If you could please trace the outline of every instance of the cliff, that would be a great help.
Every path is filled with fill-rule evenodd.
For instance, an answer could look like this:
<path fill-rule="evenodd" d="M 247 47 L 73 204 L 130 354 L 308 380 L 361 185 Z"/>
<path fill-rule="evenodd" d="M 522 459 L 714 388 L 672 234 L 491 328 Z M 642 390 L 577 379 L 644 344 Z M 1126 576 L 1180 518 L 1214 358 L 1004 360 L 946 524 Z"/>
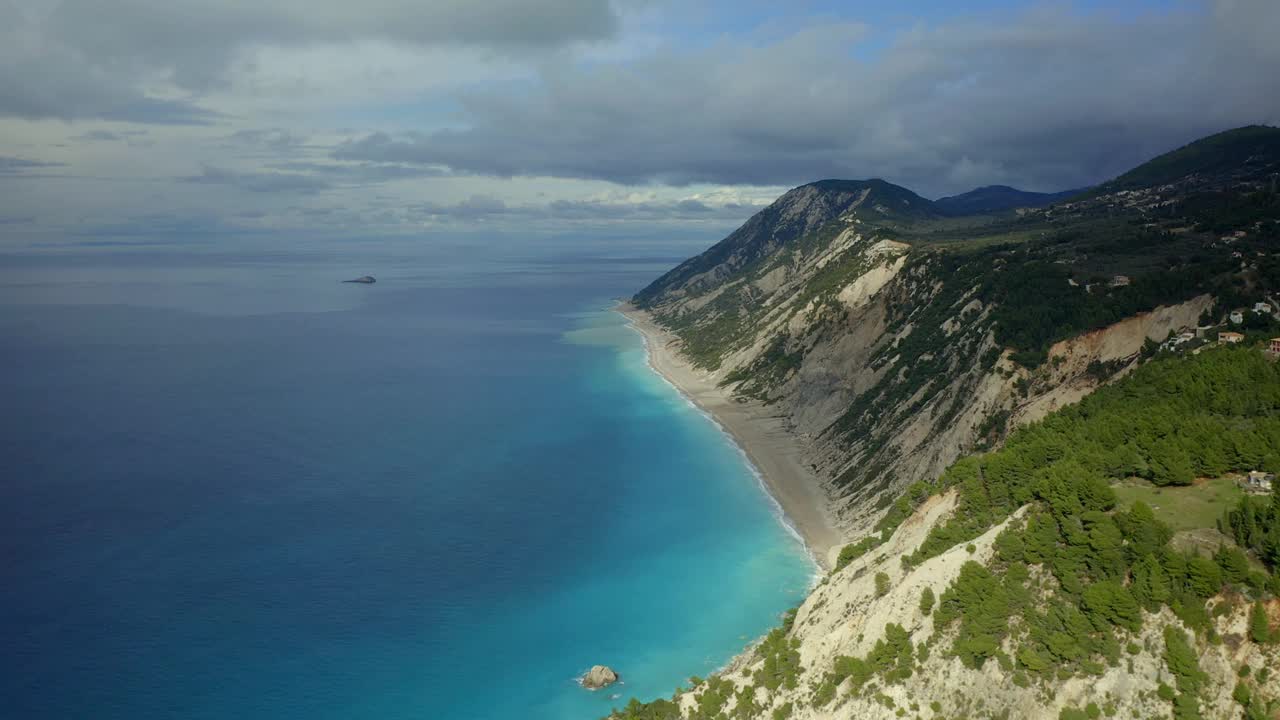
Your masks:
<path fill-rule="evenodd" d="M 712 679 L 666 700 L 618 711 L 625 718 L 1098 717 L 1264 717 L 1280 708 L 1280 678 L 1253 670 L 1276 666 L 1280 547 L 1280 509 L 1227 504 L 1222 475 L 1280 462 L 1280 377 L 1250 343 L 1280 331 L 1271 312 L 1245 313 L 1238 327 L 1227 313 L 1273 295 L 1280 284 L 1280 200 L 1273 183 L 1280 166 L 1280 130 L 1254 127 L 1224 133 L 1175 151 L 1084 194 L 1048 206 L 962 217 L 887 181 L 823 181 L 792 190 L 704 254 L 686 261 L 637 294 L 633 302 L 678 339 L 679 349 L 705 379 L 751 403 L 769 407 L 795 438 L 829 503 L 829 514 L 849 542 L 835 569 L 781 626 Z M 1199 487 L 1213 488 L 1214 514 L 1183 525 Z M 1251 333 L 1244 349 L 1208 349 L 1227 328 Z"/>

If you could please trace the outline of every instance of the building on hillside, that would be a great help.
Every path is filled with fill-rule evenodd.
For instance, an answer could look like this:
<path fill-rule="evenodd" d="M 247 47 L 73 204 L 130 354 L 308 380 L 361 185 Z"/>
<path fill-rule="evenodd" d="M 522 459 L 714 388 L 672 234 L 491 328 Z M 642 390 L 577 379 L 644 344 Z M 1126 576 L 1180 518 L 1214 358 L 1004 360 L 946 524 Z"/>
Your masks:
<path fill-rule="evenodd" d="M 1225 344 L 1236 344 L 1241 343 L 1244 339 L 1244 335 L 1241 333 L 1230 331 L 1218 333 L 1218 342 Z"/>
<path fill-rule="evenodd" d="M 1237 309 L 1236 311 L 1232 311 L 1229 315 L 1229 319 L 1232 324 L 1238 325 L 1243 323 L 1243 313 Z"/>
<path fill-rule="evenodd" d="M 1261 302 L 1257 302 L 1253 307 L 1253 312 L 1261 314 L 1272 314 L 1272 308 L 1270 304 Z"/>
<path fill-rule="evenodd" d="M 1109 281 L 1109 286 L 1114 288 L 1119 287 L 1124 287 L 1130 285 L 1130 278 L 1125 275 L 1116 275 Z"/>
<path fill-rule="evenodd" d="M 1280 355 L 1280 338 L 1272 338 L 1269 342 L 1269 351 L 1274 354 Z"/>
<path fill-rule="evenodd" d="M 1276 476 L 1275 474 L 1262 471 L 1251 471 L 1243 478 L 1239 482 L 1240 486 L 1249 492 L 1266 493 L 1272 492 Z"/>

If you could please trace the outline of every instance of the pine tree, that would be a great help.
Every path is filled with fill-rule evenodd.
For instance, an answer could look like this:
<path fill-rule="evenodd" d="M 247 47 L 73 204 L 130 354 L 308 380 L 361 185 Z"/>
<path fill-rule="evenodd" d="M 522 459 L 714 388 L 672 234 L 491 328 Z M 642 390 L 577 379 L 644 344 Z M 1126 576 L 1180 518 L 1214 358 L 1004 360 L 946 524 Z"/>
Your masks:
<path fill-rule="evenodd" d="M 1169 577 L 1163 566 L 1156 560 L 1155 556 L 1149 554 L 1136 563 L 1133 570 L 1133 581 L 1131 587 L 1131 591 L 1137 601 L 1149 610 L 1154 611 L 1169 600 L 1171 595 L 1171 589 Z"/>
<path fill-rule="evenodd" d="M 925 587 L 922 591 L 919 606 L 922 613 L 927 616 L 931 613 L 935 602 L 935 598 L 933 590 L 929 587 Z"/>
<path fill-rule="evenodd" d="M 1166 644 L 1164 659 L 1169 670 L 1176 677 L 1179 691 L 1185 694 L 1193 693 L 1199 689 L 1207 677 L 1199 668 L 1197 656 L 1188 643 L 1185 633 L 1181 630 L 1171 625 L 1164 628 L 1164 637 Z"/>
<path fill-rule="evenodd" d="M 1222 576 L 1225 581 L 1231 583 L 1243 583 L 1249 575 L 1249 565 L 1246 557 L 1237 549 L 1228 549 L 1224 545 L 1220 545 L 1214 556 L 1215 561 L 1222 571 Z"/>
<path fill-rule="evenodd" d="M 1253 605 L 1250 616 L 1249 625 L 1250 638 L 1256 643 L 1261 644 L 1266 644 L 1272 641 L 1272 637 L 1269 625 L 1269 619 L 1265 607 L 1262 602 L 1258 602 Z"/>
<path fill-rule="evenodd" d="M 1222 588 L 1222 573 L 1217 564 L 1211 560 L 1202 556 L 1196 555 L 1187 561 L 1187 586 L 1190 591 L 1203 598 L 1208 598 L 1215 594 Z"/>

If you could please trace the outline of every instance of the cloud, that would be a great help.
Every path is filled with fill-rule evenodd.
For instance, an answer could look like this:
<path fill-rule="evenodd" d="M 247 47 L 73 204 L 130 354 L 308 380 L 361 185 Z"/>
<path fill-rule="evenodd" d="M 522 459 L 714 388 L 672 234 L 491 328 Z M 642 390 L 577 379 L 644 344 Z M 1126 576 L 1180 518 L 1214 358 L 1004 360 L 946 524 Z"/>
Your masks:
<path fill-rule="evenodd" d="M 724 206 L 710 206 L 695 198 L 659 200 L 647 197 L 605 197 L 575 200 L 559 199 L 548 202 L 512 205 L 492 195 L 478 194 L 456 203 L 421 203 L 407 209 L 417 219 L 471 222 L 479 220 L 496 221 L 503 220 L 516 225 L 524 226 L 531 222 L 552 223 L 563 221 L 597 223 L 635 222 L 708 221 L 740 222 L 751 212 L 740 205 Z"/>
<path fill-rule="evenodd" d="M 369 185 L 393 181 L 447 176 L 450 172 L 445 168 L 421 165 L 365 162 L 343 163 L 304 161 L 286 161 L 266 165 L 269 169 L 293 172 L 303 172 L 325 178 L 335 183 L 342 183 L 350 185 Z"/>
<path fill-rule="evenodd" d="M 146 80 L 154 80 L 158 72 L 130 63 L 122 66 L 108 57 L 93 58 L 81 49 L 50 35 L 45 23 L 47 4 L 38 0 L 29 5 L 12 2 L 0 4 L 0 114 L 28 119 L 51 118 L 70 120 L 93 118 L 113 121 L 183 125 L 208 124 L 219 118 L 219 113 L 199 105 L 188 95 L 179 94 L 164 96 L 142 89 Z"/>
<path fill-rule="evenodd" d="M 125 136 L 119 133 L 105 130 L 93 130 L 80 135 L 75 139 L 98 142 L 112 142 L 126 140 Z"/>
<path fill-rule="evenodd" d="M 1271 86 L 1280 73 L 1280 2 L 1222 1 L 1129 17 L 1045 7 L 1018 15 L 917 27 L 902 34 L 881 51 L 863 47 L 869 29 L 858 23 L 831 23 L 803 29 L 768 44 L 726 40 L 692 52 L 665 51 L 636 62 L 545 66 L 531 92 L 473 91 L 458 96 L 462 120 L 447 129 L 395 134 L 374 132 L 336 147 L 334 157 L 350 160 L 443 165 L 457 172 L 498 176 L 553 176 L 625 183 L 790 185 L 826 177 L 883 177 L 935 195 L 995 182 L 1048 191 L 1094 183 L 1203 134 L 1244 124 L 1280 121 L 1280 97 Z"/>
<path fill-rule="evenodd" d="M 678 202 L 676 206 L 679 210 L 690 213 L 705 213 L 712 212 L 712 209 L 702 202 L 694 199 L 686 199 Z"/>
<path fill-rule="evenodd" d="M 162 212 L 130 215 L 118 221 L 74 228 L 68 232 L 75 237 L 116 239 L 127 238 L 153 238 L 160 244 L 170 244 L 174 242 L 198 242 L 245 232 L 247 227 L 230 222 L 216 215 L 203 213 L 174 213 Z M 91 244 L 130 244 L 134 243 L 95 242 Z"/>
<path fill-rule="evenodd" d="M 0 177 L 26 176 L 31 177 L 31 171 L 56 167 L 63 167 L 64 163 L 37 161 L 18 157 L 0 156 Z"/>
<path fill-rule="evenodd" d="M 231 186 L 247 191 L 263 193 L 312 193 L 330 188 L 331 184 L 323 179 L 300 173 L 272 172 L 243 172 L 207 165 L 202 168 L 201 174 L 179 178 L 182 182 Z"/>
<path fill-rule="evenodd" d="M 229 144 L 278 152 L 285 152 L 294 150 L 303 146 L 308 138 L 292 131 L 280 128 L 267 128 L 265 129 L 245 129 L 236 131 L 228 136 L 226 140 Z"/>
<path fill-rule="evenodd" d="M 370 40 L 409 47 L 473 47 L 501 53 L 527 53 L 606 39 L 617 31 L 618 15 L 610 0 L 434 0 L 425 3 L 394 0 L 223 0 L 215 3 L 204 0 L 31 0 L 0 3 L 0 115 L 70 119 L 95 118 L 142 123 L 197 124 L 213 122 L 222 116 L 199 103 L 199 96 L 229 83 L 228 69 L 260 48 L 304 48 L 321 44 L 353 44 Z"/>
<path fill-rule="evenodd" d="M 509 208 L 504 200 L 490 195 L 476 194 L 468 198 L 453 204 L 443 204 L 431 202 L 423 203 L 411 208 L 415 214 L 428 217 L 467 220 L 475 220 L 512 213 L 528 214 L 528 210 Z"/>
<path fill-rule="evenodd" d="M 96 143 L 109 143 L 120 142 L 125 143 L 132 147 L 149 147 L 153 143 L 146 138 L 147 130 L 116 130 L 94 129 L 72 138 L 74 140 Z"/>

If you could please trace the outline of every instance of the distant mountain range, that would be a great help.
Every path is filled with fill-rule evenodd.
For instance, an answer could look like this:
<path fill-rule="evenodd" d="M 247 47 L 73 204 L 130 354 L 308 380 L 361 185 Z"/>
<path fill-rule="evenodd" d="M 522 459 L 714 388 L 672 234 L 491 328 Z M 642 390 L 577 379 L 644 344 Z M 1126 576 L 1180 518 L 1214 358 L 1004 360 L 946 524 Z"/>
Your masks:
<path fill-rule="evenodd" d="M 1054 193 L 1045 193 L 1026 191 L 1003 185 L 988 185 L 957 195 L 940 198 L 934 202 L 934 207 L 944 214 L 954 216 L 972 215 L 999 212 L 1019 208 L 1034 208 L 1043 207 L 1082 193 L 1085 189 L 1077 189 Z"/>

